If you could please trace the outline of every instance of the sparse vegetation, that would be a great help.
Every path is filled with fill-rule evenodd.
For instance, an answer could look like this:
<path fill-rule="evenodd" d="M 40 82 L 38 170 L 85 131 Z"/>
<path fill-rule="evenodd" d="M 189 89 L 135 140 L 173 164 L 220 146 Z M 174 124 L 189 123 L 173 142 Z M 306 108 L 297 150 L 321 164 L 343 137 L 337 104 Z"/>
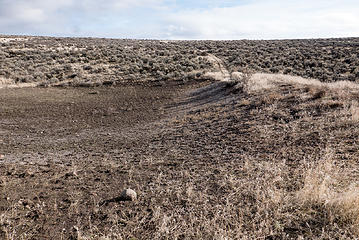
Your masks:
<path fill-rule="evenodd" d="M 332 82 L 345 80 L 355 82 L 359 76 L 359 59 L 358 54 L 359 42 L 358 38 L 298 40 L 266 41 L 168 41 L 104 39 L 78 38 L 12 37 L 2 36 L 0 44 L 0 78 L 7 79 L 15 83 L 26 83 L 35 82 L 44 85 L 76 85 L 85 81 L 87 85 L 99 85 L 103 83 L 148 82 L 185 81 L 191 79 L 201 80 L 206 79 L 205 72 L 210 72 L 214 65 L 206 56 L 210 54 L 218 57 L 223 60 L 230 72 L 252 72 L 281 73 L 317 79 L 324 82 Z"/>
<path fill-rule="evenodd" d="M 34 82 L 48 85 L 99 86 L 95 88 L 62 88 L 0 89 L 0 116 L 0 162 L 0 238 L 9 239 L 287 239 L 357 239 L 359 234 L 358 146 L 359 122 L 357 78 L 336 81 L 334 70 L 322 66 L 331 63 L 346 62 L 346 57 L 330 58 L 323 49 L 329 49 L 339 55 L 347 48 L 355 49 L 357 39 L 265 41 L 225 41 L 171 42 L 119 40 L 32 38 L 26 41 L 19 38 L 16 42 L 1 40 L 1 53 L 7 57 L 0 68 L 2 84 L 11 84 L 15 76 L 25 76 L 24 83 Z M 280 74 L 270 74 L 262 72 L 286 72 L 295 75 L 307 76 L 306 68 L 299 68 L 292 54 L 282 54 L 288 50 L 304 55 L 305 65 L 327 73 L 327 77 L 316 80 Z M 138 194 L 132 201 L 121 201 L 121 192 L 129 187 Z M 231 73 L 231 81 L 214 81 L 208 75 L 215 75 L 221 80 L 226 76 L 218 65 L 224 65 Z M 209 54 L 213 54 L 224 62 L 212 62 Z M 354 55 L 350 55 L 354 60 L 346 68 L 357 68 Z M 148 66 L 159 65 L 156 74 Z"/>

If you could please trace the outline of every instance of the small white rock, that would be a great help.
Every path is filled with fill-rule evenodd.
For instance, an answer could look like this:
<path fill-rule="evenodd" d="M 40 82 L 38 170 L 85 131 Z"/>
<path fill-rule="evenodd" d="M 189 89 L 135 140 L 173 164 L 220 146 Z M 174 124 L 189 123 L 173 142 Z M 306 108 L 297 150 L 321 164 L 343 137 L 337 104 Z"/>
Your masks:
<path fill-rule="evenodd" d="M 124 190 L 123 190 L 120 196 L 120 200 L 123 201 L 135 201 L 137 198 L 137 193 L 133 190 L 129 188 Z"/>
<path fill-rule="evenodd" d="M 0 154 L 0 160 L 2 160 L 6 157 L 4 155 Z"/>

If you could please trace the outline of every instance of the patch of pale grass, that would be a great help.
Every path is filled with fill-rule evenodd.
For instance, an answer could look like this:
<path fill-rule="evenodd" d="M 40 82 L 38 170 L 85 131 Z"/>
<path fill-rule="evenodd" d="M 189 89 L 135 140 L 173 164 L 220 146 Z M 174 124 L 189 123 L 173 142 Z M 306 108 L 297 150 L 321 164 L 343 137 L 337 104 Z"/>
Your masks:
<path fill-rule="evenodd" d="M 10 84 L 14 82 L 10 79 L 5 78 L 1 77 L 0 78 L 0 85 L 5 84 Z"/>
<path fill-rule="evenodd" d="M 334 197 L 335 193 L 332 188 L 333 184 L 335 183 L 339 173 L 337 168 L 335 168 L 334 164 L 331 159 L 326 157 L 330 155 L 328 152 L 321 162 L 316 166 L 310 166 L 306 171 L 304 178 L 304 185 L 302 189 L 298 193 L 299 198 L 305 201 L 316 202 L 322 202 L 326 203 Z"/>
<path fill-rule="evenodd" d="M 225 81 L 226 79 L 226 74 L 225 76 L 222 72 L 218 71 L 220 72 L 208 72 L 204 74 L 204 77 L 217 81 Z"/>
<path fill-rule="evenodd" d="M 7 43 L 13 41 L 26 41 L 30 39 L 26 38 L 13 38 L 7 37 L 5 38 L 0 38 L 0 43 Z"/>
<path fill-rule="evenodd" d="M 350 109 L 351 117 L 353 121 L 359 121 L 359 108 L 358 104 L 359 105 L 357 101 L 352 101 L 352 103 Z"/>
<path fill-rule="evenodd" d="M 348 171 L 351 170 L 341 168 L 334 163 L 331 159 L 331 153 L 327 153 L 325 157 L 316 167 L 312 166 L 306 171 L 304 179 L 304 185 L 302 189 L 298 191 L 297 196 L 301 203 L 300 205 L 303 209 L 308 208 L 313 210 L 311 211 L 317 211 L 318 207 L 326 212 L 328 222 L 332 224 L 336 224 L 348 227 L 354 234 L 359 234 L 359 192 L 358 183 L 351 181 L 348 177 Z"/>
<path fill-rule="evenodd" d="M 13 83 L 15 82 L 11 79 L 4 78 L 0 77 L 0 89 L 5 88 L 21 88 L 32 87 L 36 87 L 37 85 L 37 83 Z"/>
<path fill-rule="evenodd" d="M 11 84 L 13 83 L 7 84 L 1 84 L 0 82 L 0 89 L 5 88 L 29 88 L 38 86 L 38 84 L 36 83 L 21 83 Z"/>
<path fill-rule="evenodd" d="M 351 224 L 353 231 L 357 234 L 359 234 L 359 191 L 358 187 L 354 186 L 351 186 L 348 190 L 343 193 L 339 194 L 338 194 L 329 202 L 328 207 L 332 208 L 334 213 L 337 213 L 341 218 L 343 222 L 347 222 Z"/>
<path fill-rule="evenodd" d="M 232 72 L 231 75 L 231 80 L 237 81 L 241 81 L 247 77 L 247 74 L 240 72 Z"/>
<path fill-rule="evenodd" d="M 343 102 L 343 107 L 341 110 L 339 115 L 344 117 L 347 121 L 348 120 L 355 122 L 358 122 L 359 120 L 359 105 L 358 101 L 354 100 L 350 100 L 352 101 L 347 101 Z"/>
<path fill-rule="evenodd" d="M 308 79 L 300 77 L 288 75 L 279 74 L 256 73 L 251 76 L 248 80 L 246 84 L 247 84 L 247 89 L 249 92 L 273 88 L 281 84 L 301 85 L 321 88 L 325 88 L 334 90 L 355 91 L 359 91 L 359 85 L 353 82 L 347 81 L 341 81 L 330 83 L 325 83 L 320 81 L 316 79 Z"/>

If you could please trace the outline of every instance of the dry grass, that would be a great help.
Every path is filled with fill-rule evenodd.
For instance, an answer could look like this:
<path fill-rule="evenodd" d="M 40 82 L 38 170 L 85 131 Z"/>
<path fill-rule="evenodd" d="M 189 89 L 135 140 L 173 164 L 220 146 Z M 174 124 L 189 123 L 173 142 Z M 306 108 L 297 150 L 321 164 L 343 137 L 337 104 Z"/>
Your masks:
<path fill-rule="evenodd" d="M 46 86 L 67 85 L 93 87 L 103 83 L 118 85 L 94 90 L 88 89 L 1 89 L 0 100 L 7 103 L 5 107 L 0 107 L 0 154 L 6 155 L 0 166 L 0 239 L 274 239 L 359 239 L 359 170 L 359 117 L 357 71 L 353 67 L 358 61 L 356 56 L 346 55 L 348 49 L 354 53 L 357 48 L 356 39 L 349 40 L 243 41 L 214 42 L 104 40 L 100 39 L 0 38 L 3 61 L 0 85 L 31 86 L 31 82 L 42 83 Z M 289 72 L 294 75 L 319 77 L 323 82 L 349 78 L 352 82 L 323 83 L 316 80 L 278 74 L 248 74 L 254 71 L 269 72 Z M 200 87 L 189 82 L 208 79 L 220 81 L 234 80 L 226 83 L 215 83 L 209 87 L 193 91 L 188 96 L 185 90 Z M 139 194 L 136 202 L 122 202 L 117 199 L 124 188 L 132 188 Z M 155 86 L 150 88 L 136 86 L 136 81 L 145 84 L 152 80 Z M 323 51 L 323 47 L 331 47 L 330 52 Z M 134 86 L 120 85 L 128 82 Z M 306 59 L 302 59 L 302 53 L 306 53 Z M 27 47 L 21 45 L 25 40 Z"/>
<path fill-rule="evenodd" d="M 23 37 L 19 38 L 7 37 L 3 38 L 5 37 L 0 37 L 0 43 L 16 42 L 21 41 L 19 42 L 26 41 L 29 39 Z"/>
<path fill-rule="evenodd" d="M 359 222 L 358 141 L 359 131 L 357 119 L 355 85 L 327 85 L 281 75 L 271 75 L 262 80 L 254 81 L 258 75 L 254 75 L 247 83 L 234 86 L 227 84 L 214 84 L 210 90 L 217 95 L 202 99 L 203 90 L 193 91 L 200 96 L 180 94 L 180 99 L 167 108 L 166 116 L 157 121 L 150 121 L 126 128 L 120 120 L 128 111 L 121 111 L 125 103 L 131 102 L 133 111 L 139 115 L 128 115 L 130 123 L 144 117 L 144 110 L 135 110 L 152 100 L 145 89 L 127 89 L 128 94 L 132 93 L 133 97 L 120 101 L 110 109 L 108 105 L 109 100 L 123 92 L 119 90 L 112 95 L 106 96 L 105 89 L 100 89 L 97 95 L 81 94 L 72 89 L 81 99 L 82 108 L 77 109 L 72 124 L 83 121 L 82 116 L 92 112 L 93 97 L 102 105 L 93 106 L 101 115 L 91 115 L 92 120 L 99 123 L 77 132 L 76 138 L 64 137 L 70 143 L 62 145 L 55 141 L 52 149 L 63 161 L 59 163 L 48 160 L 42 165 L 36 163 L 2 163 L 1 168 L 1 194 L 8 197 L 0 199 L 3 209 L 0 216 L 1 237 L 7 239 L 71 238 L 76 239 L 357 239 Z M 124 188 L 133 188 L 139 194 L 136 202 L 121 202 L 114 200 Z M 7 135 L 16 145 L 27 149 L 31 147 L 24 136 L 14 128 L 8 127 L 18 138 Z M 46 104 L 51 107 L 29 110 L 42 112 L 60 104 L 59 100 L 46 98 L 38 108 Z M 69 90 L 63 90 L 59 94 L 69 101 L 63 103 L 66 108 L 77 99 L 67 95 Z M 50 147 L 47 142 L 33 148 L 36 153 Z M 40 128 L 32 124 L 31 129 L 36 133 L 46 122 L 40 119 Z M 16 109 L 28 109 L 26 103 L 21 103 Z M 54 136 L 45 134 L 40 136 L 47 141 Z M 69 154 L 64 157 L 62 152 L 55 149 L 62 149 Z M 24 126 L 29 120 L 24 115 Z M 107 128 L 102 127 L 109 118 Z M 55 95 L 47 92 L 47 97 Z M 141 96 L 143 101 L 136 103 Z M 59 127 L 68 127 L 65 123 Z"/>
<path fill-rule="evenodd" d="M 212 63 L 213 64 L 215 69 L 219 71 L 215 72 L 206 72 L 204 75 L 204 77 L 217 81 L 227 81 L 231 80 L 231 76 L 223 61 L 217 57 L 211 54 L 210 53 L 207 57 L 208 61 Z"/>
<path fill-rule="evenodd" d="M 359 119 L 359 109 L 358 102 L 356 101 L 352 101 L 350 108 L 352 119 L 354 121 L 358 121 Z"/>
<path fill-rule="evenodd" d="M 359 182 L 349 178 L 350 174 L 354 169 L 343 169 L 336 165 L 332 160 L 330 154 L 325 156 L 316 166 L 312 166 L 306 169 L 303 187 L 297 193 L 297 198 L 299 201 L 299 209 L 303 215 L 302 220 L 307 218 L 310 222 L 310 218 L 321 216 L 322 219 L 315 219 L 320 224 L 322 224 L 323 234 L 325 237 L 325 230 L 326 226 L 324 224 L 338 227 L 341 231 L 354 234 L 353 236 L 359 237 L 358 225 L 359 217 Z"/>
<path fill-rule="evenodd" d="M 215 81 L 225 81 L 226 79 L 225 75 L 223 73 L 219 71 L 220 72 L 206 72 L 204 75 L 204 77 Z"/>
<path fill-rule="evenodd" d="M 231 75 L 231 79 L 238 82 L 242 82 L 246 80 L 244 79 L 248 77 L 248 76 L 249 75 L 241 72 L 232 72 Z"/>
<path fill-rule="evenodd" d="M 0 78 L 0 87 L 5 86 L 3 85 L 7 85 L 12 83 L 14 82 L 10 79 L 8 79 L 1 77 Z"/>
<path fill-rule="evenodd" d="M 349 93 L 354 92 L 359 90 L 359 85 L 354 82 L 345 81 L 341 81 L 330 83 L 323 83 L 318 80 L 314 79 L 310 79 L 294 76 L 279 74 L 275 74 L 257 73 L 252 75 L 249 79 L 247 83 L 247 87 L 248 91 L 256 91 L 265 89 L 269 89 L 277 86 L 281 84 L 288 84 L 295 85 L 310 86 L 320 88 L 328 88 L 326 89 L 341 91 L 345 93 Z"/>

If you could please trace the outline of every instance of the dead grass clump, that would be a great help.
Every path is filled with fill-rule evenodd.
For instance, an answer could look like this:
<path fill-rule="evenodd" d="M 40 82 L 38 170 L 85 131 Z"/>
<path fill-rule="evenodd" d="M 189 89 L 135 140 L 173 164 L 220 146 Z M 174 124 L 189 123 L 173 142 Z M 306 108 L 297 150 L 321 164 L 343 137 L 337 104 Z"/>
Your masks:
<path fill-rule="evenodd" d="M 354 121 L 359 121 L 359 109 L 358 102 L 354 101 L 353 100 L 350 108 L 351 115 L 351 119 Z"/>
<path fill-rule="evenodd" d="M 244 79 L 248 77 L 248 74 L 247 74 L 240 72 L 232 72 L 231 75 L 231 79 L 235 81 L 240 82 L 244 80 Z"/>
<path fill-rule="evenodd" d="M 216 81 L 224 81 L 225 79 L 225 75 L 221 72 L 208 72 L 204 74 L 204 78 L 206 78 Z"/>
<path fill-rule="evenodd" d="M 267 104 L 272 104 L 283 99 L 283 96 L 276 92 L 271 92 L 269 93 L 265 96 L 263 98 L 263 102 Z"/>
<path fill-rule="evenodd" d="M 247 99 L 241 99 L 239 103 L 239 106 L 249 106 L 251 103 L 252 102 Z"/>
<path fill-rule="evenodd" d="M 315 79 L 308 79 L 300 77 L 293 76 L 280 74 L 274 74 L 256 73 L 249 78 L 246 83 L 246 87 L 247 91 L 252 92 L 260 90 L 270 89 L 275 87 L 281 84 L 298 85 L 314 87 L 318 89 L 322 89 L 322 91 L 318 92 L 319 96 L 323 95 L 323 92 L 325 89 L 335 91 L 341 93 L 345 95 L 349 93 L 357 92 L 359 89 L 359 85 L 355 83 L 347 81 L 340 81 L 332 83 L 325 83 Z"/>
<path fill-rule="evenodd" d="M 2 77 L 0 77 L 0 85 L 5 84 L 9 84 L 13 82 L 11 79 L 7 79 Z"/>
<path fill-rule="evenodd" d="M 353 122 L 354 123 L 359 121 L 359 104 L 356 100 L 353 100 L 349 101 L 343 101 L 341 102 L 343 107 L 341 109 L 340 113 L 345 119 Z"/>
<path fill-rule="evenodd" d="M 316 166 L 310 166 L 306 171 L 304 178 L 304 185 L 302 189 L 298 192 L 298 196 L 306 201 L 313 202 L 325 202 L 330 199 L 331 199 L 333 194 L 332 187 L 338 177 L 338 169 L 334 168 L 334 163 L 329 159 L 324 159 Z"/>
<path fill-rule="evenodd" d="M 297 192 L 298 206 L 301 222 L 313 231 L 314 228 L 317 231 L 321 229 L 326 232 L 329 233 L 336 229 L 340 229 L 348 234 L 359 234 L 359 190 L 357 183 L 349 182 L 348 173 L 350 170 L 341 168 L 332 161 L 330 153 L 325 155 L 325 157 L 318 165 L 307 168 L 304 178 L 304 187 Z"/>
<path fill-rule="evenodd" d="M 324 97 L 326 95 L 326 91 L 323 89 L 315 89 L 312 94 L 312 100 L 320 99 Z"/>

